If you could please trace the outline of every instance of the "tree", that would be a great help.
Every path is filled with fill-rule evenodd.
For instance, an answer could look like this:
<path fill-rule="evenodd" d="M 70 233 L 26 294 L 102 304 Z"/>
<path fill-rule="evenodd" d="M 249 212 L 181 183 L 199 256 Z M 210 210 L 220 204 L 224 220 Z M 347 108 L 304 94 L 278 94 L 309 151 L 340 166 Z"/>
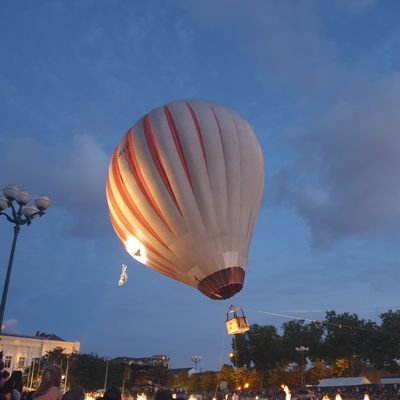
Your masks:
<path fill-rule="evenodd" d="M 184 371 L 179 372 L 179 373 L 172 381 L 171 387 L 180 388 L 187 390 L 189 387 L 189 377 L 187 372 L 183 370 Z"/>
<path fill-rule="evenodd" d="M 259 390 L 261 387 L 262 382 L 261 381 L 261 373 L 260 373 L 254 368 L 250 370 L 247 377 L 247 381 L 249 385 L 249 390 Z"/>
<path fill-rule="evenodd" d="M 319 359 L 321 355 L 321 348 L 322 338 L 324 331 L 323 326 L 319 323 L 315 322 L 307 323 L 303 320 L 296 320 L 294 321 L 290 321 L 283 324 L 283 334 L 282 338 L 284 350 L 284 356 L 287 361 L 299 363 L 299 356 L 296 350 L 296 347 L 304 346 L 308 348 L 307 355 L 306 355 L 310 360 Z"/>
<path fill-rule="evenodd" d="M 333 366 L 332 371 L 334 376 L 337 377 L 344 377 L 353 375 L 352 366 L 351 360 L 348 358 L 337 358 L 334 363 Z"/>
<path fill-rule="evenodd" d="M 49 364 L 53 364 L 58 365 L 62 367 L 63 364 L 66 364 L 67 357 L 67 353 L 64 352 L 66 348 L 59 347 L 57 347 L 52 350 L 48 351 L 44 357 L 43 356 L 43 361 Z"/>
<path fill-rule="evenodd" d="M 248 334 L 239 334 L 233 335 L 232 342 L 232 352 L 231 361 L 235 367 L 243 367 L 250 368 L 252 360 L 251 361 L 251 356 L 249 338 Z"/>
<path fill-rule="evenodd" d="M 193 373 L 189 378 L 189 389 L 195 392 L 197 392 L 200 390 L 201 376 L 199 373 Z"/>
<path fill-rule="evenodd" d="M 208 371 L 204 373 L 203 372 L 201 379 L 200 385 L 200 389 L 203 391 L 215 391 L 217 384 L 217 374 L 214 372 Z"/>
<path fill-rule="evenodd" d="M 254 324 L 246 334 L 248 337 L 249 348 L 251 360 L 257 370 L 260 371 L 274 369 L 278 364 L 282 362 L 284 353 L 283 348 L 283 343 L 281 337 L 278 335 L 276 327 L 271 325 L 265 326 Z"/>
<path fill-rule="evenodd" d="M 328 378 L 332 376 L 332 369 L 326 365 L 326 363 L 320 360 L 315 360 L 313 363 L 312 367 L 306 371 L 306 380 L 307 384 L 316 385 L 322 379 Z"/>
<path fill-rule="evenodd" d="M 373 345 L 371 349 L 373 353 L 372 360 L 378 367 L 387 369 L 394 372 L 398 372 L 400 368 L 399 362 L 400 358 L 400 310 L 394 311 L 390 310 L 380 315 L 381 323 L 377 330 L 377 335 L 374 336 L 373 341 Z"/>
<path fill-rule="evenodd" d="M 67 366 L 69 362 L 68 358 L 74 356 L 64 353 L 65 349 L 61 347 L 57 347 L 52 350 L 48 351 L 45 355 L 38 360 L 33 362 L 31 366 L 27 368 L 24 372 L 24 384 L 35 389 L 38 387 L 41 381 L 41 377 L 43 368 L 48 364 L 54 364 L 60 366 L 63 375 L 66 376 L 67 370 Z"/>
<path fill-rule="evenodd" d="M 152 366 L 148 371 L 148 375 L 151 381 L 156 384 L 158 385 L 165 386 L 168 381 L 170 378 L 170 374 L 169 370 L 166 366 L 162 365 L 155 365 L 157 366 Z"/>
<path fill-rule="evenodd" d="M 382 353 L 383 338 L 379 331 L 379 327 L 373 321 L 361 319 L 355 314 L 344 313 L 342 314 L 337 314 L 333 311 L 327 311 L 325 321 L 325 335 L 323 343 L 323 349 L 324 359 L 333 366 L 334 370 L 338 373 L 356 375 L 360 372 L 363 366 L 370 365 L 378 366 L 380 357 L 383 365 Z"/>
<path fill-rule="evenodd" d="M 70 370 L 69 377 L 70 387 L 81 386 L 85 389 L 91 391 L 101 389 L 104 387 L 107 364 L 107 361 L 95 354 L 78 354 L 70 363 Z M 114 386 L 121 387 L 125 370 L 125 366 L 119 362 L 113 362 L 111 359 L 108 363 L 107 386 Z M 128 384 L 132 382 L 127 381 Z"/>
<path fill-rule="evenodd" d="M 221 367 L 221 369 L 219 373 L 219 382 L 223 381 L 227 382 L 229 391 L 230 390 L 234 390 L 236 385 L 235 374 L 234 368 L 233 367 L 225 364 Z"/>
<path fill-rule="evenodd" d="M 104 387 L 106 364 L 104 360 L 92 354 L 79 354 L 74 360 L 70 367 L 69 380 L 71 387 L 80 386 L 87 390 L 93 391 Z"/>
<path fill-rule="evenodd" d="M 333 365 L 337 359 L 342 359 L 344 358 L 350 360 L 355 356 L 359 356 L 359 351 L 356 334 L 357 330 L 362 329 L 362 323 L 356 314 L 342 313 L 344 314 L 338 314 L 334 311 L 328 311 L 326 314 L 324 327 L 325 335 L 323 346 L 323 351 L 325 360 Z"/>

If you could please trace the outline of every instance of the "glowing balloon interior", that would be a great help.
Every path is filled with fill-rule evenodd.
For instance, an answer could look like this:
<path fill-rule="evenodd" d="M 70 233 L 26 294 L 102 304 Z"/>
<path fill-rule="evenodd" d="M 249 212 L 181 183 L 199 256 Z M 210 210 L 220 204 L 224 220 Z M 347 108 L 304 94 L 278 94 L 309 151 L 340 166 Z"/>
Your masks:
<path fill-rule="evenodd" d="M 257 139 L 249 124 L 234 112 L 217 104 L 198 100 L 189 100 L 169 103 L 148 113 L 127 131 L 114 153 L 110 164 L 106 191 L 111 221 L 117 235 L 127 250 L 136 260 L 169 277 L 196 288 L 212 299 L 228 299 L 243 288 L 249 245 L 263 191 L 263 156 Z"/>

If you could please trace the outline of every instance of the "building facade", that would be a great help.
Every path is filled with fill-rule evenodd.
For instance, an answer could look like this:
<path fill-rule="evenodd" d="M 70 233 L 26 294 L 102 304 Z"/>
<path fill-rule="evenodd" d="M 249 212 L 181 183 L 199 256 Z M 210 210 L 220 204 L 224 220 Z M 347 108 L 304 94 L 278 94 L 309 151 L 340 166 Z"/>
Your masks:
<path fill-rule="evenodd" d="M 36 335 L 32 336 L 5 334 L 4 333 L 0 335 L 0 349 L 3 353 L 3 360 L 5 364 L 5 368 L 10 371 L 17 370 L 23 370 L 31 366 L 33 362 L 34 362 L 46 355 L 46 353 L 55 349 L 56 348 L 64 348 L 64 354 L 79 353 L 80 349 L 80 342 L 74 342 L 66 341 L 56 335 L 50 334 L 46 334 L 42 332 L 37 332 Z"/>

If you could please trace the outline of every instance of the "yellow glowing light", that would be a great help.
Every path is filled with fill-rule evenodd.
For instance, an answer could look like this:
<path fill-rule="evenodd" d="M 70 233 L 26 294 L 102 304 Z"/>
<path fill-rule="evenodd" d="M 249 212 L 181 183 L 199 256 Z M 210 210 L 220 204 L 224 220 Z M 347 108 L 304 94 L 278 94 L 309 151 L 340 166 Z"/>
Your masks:
<path fill-rule="evenodd" d="M 125 244 L 125 247 L 128 253 L 139 262 L 144 263 L 147 261 L 146 252 L 145 248 L 141 242 L 136 238 L 132 236 L 129 236 Z"/>
<path fill-rule="evenodd" d="M 287 396 L 290 395 L 290 391 L 287 385 L 282 384 L 281 387 L 283 391 L 284 391 Z"/>
<path fill-rule="evenodd" d="M 249 383 L 245 383 L 244 386 L 245 389 L 249 388 Z"/>

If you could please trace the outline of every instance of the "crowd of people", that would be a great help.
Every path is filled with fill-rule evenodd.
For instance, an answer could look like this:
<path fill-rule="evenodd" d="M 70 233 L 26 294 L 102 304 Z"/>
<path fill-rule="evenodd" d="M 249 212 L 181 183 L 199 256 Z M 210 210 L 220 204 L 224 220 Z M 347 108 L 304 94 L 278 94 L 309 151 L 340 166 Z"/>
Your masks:
<path fill-rule="evenodd" d="M 293 388 L 289 391 L 287 387 L 283 385 L 281 388 L 271 389 L 260 394 L 250 392 L 240 393 L 236 392 L 232 393 L 220 393 L 216 396 L 211 396 L 207 394 L 200 396 L 196 396 L 196 400 L 210 400 L 216 397 L 220 400 L 340 400 L 400 400 L 400 389 L 394 386 L 389 388 L 376 385 L 367 387 L 335 388 L 322 391 L 315 389 Z M 62 372 L 60 367 L 56 365 L 49 365 L 45 367 L 42 373 L 41 383 L 35 392 L 27 393 L 23 393 L 23 383 L 21 371 L 15 371 L 11 374 L 4 369 L 3 361 L 0 360 L 0 400 L 84 400 L 87 396 L 83 388 L 79 387 L 73 388 L 62 394 L 61 388 Z M 157 400 L 194 400 L 194 397 L 182 391 L 177 393 L 164 389 L 160 389 L 148 396 L 142 398 Z M 106 389 L 102 397 L 95 400 L 124 400 L 121 391 L 115 387 L 111 387 Z"/>
<path fill-rule="evenodd" d="M 11 374 L 6 370 L 4 370 L 4 362 L 0 359 L 0 400 L 85 400 L 86 396 L 85 390 L 80 387 L 76 387 L 69 390 L 64 393 L 61 392 L 62 371 L 60 367 L 56 365 L 47 365 L 43 370 L 40 384 L 36 391 L 27 393 L 23 392 L 22 371 L 15 371 Z M 95 400 L 124 400 L 121 391 L 115 387 L 111 387 L 106 389 L 102 397 Z M 159 390 L 155 393 L 154 400 L 173 400 L 172 393 L 166 390 Z"/>
<path fill-rule="evenodd" d="M 48 365 L 43 370 L 40 384 L 36 391 L 27 393 L 23 392 L 23 384 L 21 371 L 15 371 L 10 375 L 4 368 L 4 363 L 0 359 L 0 400 L 85 400 L 86 396 L 84 389 L 80 387 L 76 387 L 62 393 L 61 388 L 62 372 L 60 367 L 56 365 Z M 117 388 L 111 387 L 105 391 L 102 400 L 122 400 L 121 391 Z"/>
<path fill-rule="evenodd" d="M 328 389 L 310 388 L 305 389 L 302 387 L 291 387 L 286 393 L 282 388 L 272 388 L 258 395 L 254 393 L 250 393 L 250 395 L 245 394 L 241 396 L 240 400 L 252 400 L 256 399 L 261 400 L 284 400 L 288 399 L 293 400 L 400 400 L 400 390 L 396 386 L 386 387 L 378 385 L 368 385 L 368 388 L 364 387 L 357 387 L 337 388 L 337 387 Z M 233 395 L 231 398 L 225 400 L 236 400 Z"/>

